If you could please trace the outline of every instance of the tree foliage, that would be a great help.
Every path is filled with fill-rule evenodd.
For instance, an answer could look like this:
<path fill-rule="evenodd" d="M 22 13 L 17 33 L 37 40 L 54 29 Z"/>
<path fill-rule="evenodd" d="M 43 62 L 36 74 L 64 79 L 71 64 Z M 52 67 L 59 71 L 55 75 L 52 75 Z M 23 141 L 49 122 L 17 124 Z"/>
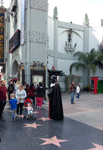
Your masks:
<path fill-rule="evenodd" d="M 73 67 L 77 68 L 76 69 L 77 72 L 81 67 L 84 71 L 86 68 L 88 75 L 88 85 L 90 82 L 90 70 L 92 73 L 93 74 L 97 73 L 96 72 L 96 64 L 95 63 L 98 58 L 100 55 L 98 51 L 95 51 L 95 49 L 92 49 L 89 54 L 89 52 L 84 53 L 82 52 L 77 52 L 72 56 L 74 57 L 78 56 L 78 62 L 76 62 L 72 64 L 71 63 L 70 70 L 70 75 L 72 72 Z"/>

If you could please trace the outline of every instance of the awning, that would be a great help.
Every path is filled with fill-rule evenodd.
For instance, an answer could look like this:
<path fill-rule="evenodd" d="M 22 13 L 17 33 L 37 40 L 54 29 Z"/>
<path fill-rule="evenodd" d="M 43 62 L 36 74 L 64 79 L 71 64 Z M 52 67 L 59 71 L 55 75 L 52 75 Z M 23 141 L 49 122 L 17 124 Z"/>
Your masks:
<path fill-rule="evenodd" d="M 48 72 L 52 77 L 52 75 L 61 76 L 66 76 L 64 72 L 60 70 L 49 70 L 48 68 Z"/>

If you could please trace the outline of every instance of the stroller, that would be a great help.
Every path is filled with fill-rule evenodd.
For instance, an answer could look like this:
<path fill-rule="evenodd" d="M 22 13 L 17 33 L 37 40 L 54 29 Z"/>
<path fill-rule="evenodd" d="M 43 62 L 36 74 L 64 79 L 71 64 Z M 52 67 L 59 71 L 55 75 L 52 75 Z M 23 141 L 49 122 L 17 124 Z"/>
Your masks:
<path fill-rule="evenodd" d="M 36 117 L 34 117 L 32 104 L 33 104 L 33 100 L 32 100 L 29 98 L 27 98 L 24 102 L 24 104 L 26 108 L 24 114 L 24 118 L 28 120 L 30 118 L 34 120 L 36 120 Z"/>

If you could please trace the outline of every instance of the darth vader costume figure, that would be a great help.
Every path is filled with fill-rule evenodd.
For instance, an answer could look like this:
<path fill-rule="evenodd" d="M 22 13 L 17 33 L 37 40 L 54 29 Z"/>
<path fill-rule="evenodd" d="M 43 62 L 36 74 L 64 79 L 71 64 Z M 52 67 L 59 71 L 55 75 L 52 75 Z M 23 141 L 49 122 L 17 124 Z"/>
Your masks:
<path fill-rule="evenodd" d="M 54 120 L 63 120 L 64 116 L 63 118 L 63 114 L 62 99 L 61 95 L 60 86 L 58 82 L 57 83 L 57 78 L 54 74 L 51 78 L 51 83 L 50 87 L 51 89 L 49 93 L 48 92 L 49 102 L 50 100 L 49 105 L 49 117 Z"/>

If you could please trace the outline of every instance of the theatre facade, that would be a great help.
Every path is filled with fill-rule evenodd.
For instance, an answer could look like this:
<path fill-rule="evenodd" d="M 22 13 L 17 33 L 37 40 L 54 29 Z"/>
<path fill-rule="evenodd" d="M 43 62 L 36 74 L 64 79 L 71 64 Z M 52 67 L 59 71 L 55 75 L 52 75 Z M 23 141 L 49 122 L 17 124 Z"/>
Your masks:
<path fill-rule="evenodd" d="M 11 1 L 11 7 L 6 10 L 5 17 L 5 51 L 4 60 L 6 68 L 5 71 L 5 79 L 7 82 L 11 79 L 19 79 L 23 85 L 26 81 L 29 85 L 32 81 L 36 86 L 39 82 L 43 82 L 44 86 L 48 87 L 50 76 L 50 74 L 56 74 L 59 76 L 58 78 L 62 91 L 66 91 L 66 87 L 65 76 L 68 76 L 70 74 L 69 69 L 71 64 L 77 61 L 77 58 L 73 57 L 73 54 L 78 51 L 85 52 L 89 52 L 94 47 L 97 51 L 102 41 L 103 33 L 103 26 L 97 27 L 93 27 L 89 26 L 89 19 L 87 14 L 84 14 L 85 19 L 83 25 L 79 25 L 71 23 L 63 22 L 58 20 L 58 11 L 56 6 L 54 10 L 53 18 L 48 16 L 48 0 L 20 0 L 22 1 L 16 0 Z M 77 73 L 74 67 L 72 74 L 81 76 L 80 83 L 82 87 L 87 84 L 87 74 L 80 69 Z M 95 76 L 103 77 L 102 72 L 98 67 Z"/>

